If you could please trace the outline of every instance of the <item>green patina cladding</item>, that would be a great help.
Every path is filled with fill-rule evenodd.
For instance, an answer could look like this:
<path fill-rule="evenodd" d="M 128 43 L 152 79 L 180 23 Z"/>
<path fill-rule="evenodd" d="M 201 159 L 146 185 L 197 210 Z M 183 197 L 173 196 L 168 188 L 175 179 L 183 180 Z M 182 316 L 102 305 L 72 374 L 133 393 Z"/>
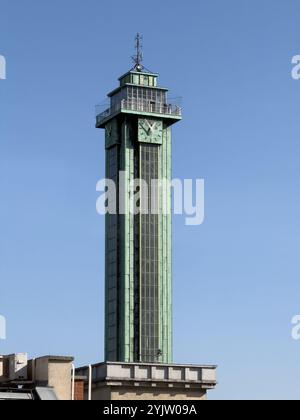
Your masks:
<path fill-rule="evenodd" d="M 105 356 L 107 361 L 136 362 L 154 362 L 171 363 L 173 355 L 172 342 L 172 239 L 171 190 L 170 186 L 161 189 L 159 197 L 158 236 L 159 235 L 157 252 L 158 256 L 158 277 L 154 276 L 158 284 L 158 342 L 157 355 L 146 356 L 148 348 L 142 348 L 146 340 L 141 340 L 146 307 L 141 306 L 147 305 L 147 298 L 142 299 L 141 290 L 141 284 L 145 284 L 141 267 L 142 255 L 142 216 L 134 216 L 130 211 L 130 191 L 133 180 L 140 176 L 142 155 L 141 148 L 151 144 L 158 150 L 158 171 L 160 179 L 171 182 L 172 170 L 172 146 L 171 125 L 181 118 L 177 116 L 151 114 L 134 111 L 125 113 L 114 114 L 106 120 L 102 128 L 106 128 L 106 177 L 118 181 L 118 195 L 122 186 L 125 194 L 119 194 L 118 205 L 125 210 L 125 214 L 111 215 L 106 215 L 106 255 L 105 298 L 106 302 L 105 325 Z M 157 75 L 151 75 L 144 73 L 130 72 L 119 79 L 121 87 L 127 84 L 136 82 L 140 85 L 148 76 L 149 83 L 145 89 L 156 85 Z M 147 124 L 156 124 L 153 137 L 147 135 Z M 124 179 L 116 175 L 116 170 L 124 173 Z"/>
<path fill-rule="evenodd" d="M 120 302 L 122 306 L 122 313 L 121 320 L 122 330 L 120 336 L 120 361 L 130 362 L 134 360 L 134 217 L 130 212 L 130 203 L 129 199 L 130 183 L 134 176 L 134 140 L 132 134 L 131 124 L 124 120 L 122 127 L 121 160 L 120 170 L 124 172 L 125 176 L 125 183 L 124 187 L 125 197 L 125 215 L 121 216 L 120 242 L 121 244 L 120 248 L 121 256 L 120 260 L 121 268 L 120 276 L 122 287 L 122 292 Z"/>
<path fill-rule="evenodd" d="M 160 212 L 160 243 L 159 247 L 160 259 L 160 346 L 163 354 L 162 363 L 172 363 L 172 352 L 172 285 L 172 235 L 171 200 L 171 191 L 170 188 L 163 190 L 161 199 Z M 172 165 L 171 160 L 171 128 L 165 125 L 163 132 L 163 140 L 160 153 L 161 153 L 160 166 L 161 179 L 171 182 Z M 167 215 L 165 214 L 167 210 Z"/>

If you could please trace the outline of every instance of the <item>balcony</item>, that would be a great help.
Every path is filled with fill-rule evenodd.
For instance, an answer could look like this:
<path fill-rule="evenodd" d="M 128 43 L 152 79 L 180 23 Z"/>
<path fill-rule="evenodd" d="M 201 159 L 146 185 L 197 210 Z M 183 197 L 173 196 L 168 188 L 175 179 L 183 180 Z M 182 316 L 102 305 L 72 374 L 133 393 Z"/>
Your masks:
<path fill-rule="evenodd" d="M 182 109 L 179 105 L 178 99 L 169 104 L 165 104 L 161 102 L 152 102 L 147 100 L 135 99 L 127 100 L 129 99 L 124 99 L 120 101 L 120 102 L 113 106 L 111 106 L 103 111 L 103 105 L 96 107 L 96 113 L 97 127 L 99 127 L 108 119 L 112 116 L 120 112 L 131 113 L 143 113 L 147 114 L 160 115 L 164 117 L 176 119 L 181 119 L 182 115 Z"/>

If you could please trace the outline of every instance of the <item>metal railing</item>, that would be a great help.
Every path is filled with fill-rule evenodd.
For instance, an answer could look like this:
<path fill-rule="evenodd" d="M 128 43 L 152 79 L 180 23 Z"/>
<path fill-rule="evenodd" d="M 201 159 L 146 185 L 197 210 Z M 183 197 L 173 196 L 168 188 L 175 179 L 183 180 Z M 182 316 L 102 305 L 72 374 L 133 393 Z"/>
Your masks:
<path fill-rule="evenodd" d="M 179 106 L 171 104 L 166 104 L 154 102 L 139 100 L 122 100 L 121 103 L 121 109 L 140 112 L 154 113 L 159 114 L 163 114 L 177 116 L 181 116 L 181 109 Z"/>
<path fill-rule="evenodd" d="M 182 115 L 182 108 L 175 104 L 165 104 L 158 102 L 153 102 L 142 100 L 136 99 L 128 100 L 123 100 L 114 106 L 109 108 L 104 111 L 99 113 L 96 110 L 97 116 L 97 123 L 101 123 L 101 121 L 107 118 L 114 113 L 118 111 L 123 110 L 137 112 L 143 112 L 157 114 L 167 115 L 179 117 Z"/>

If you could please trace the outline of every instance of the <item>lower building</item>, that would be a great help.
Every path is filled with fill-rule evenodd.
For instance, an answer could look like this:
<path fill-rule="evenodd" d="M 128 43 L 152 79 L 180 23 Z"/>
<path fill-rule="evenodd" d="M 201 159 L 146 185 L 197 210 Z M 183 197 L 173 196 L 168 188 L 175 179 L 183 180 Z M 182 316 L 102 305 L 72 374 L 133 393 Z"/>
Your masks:
<path fill-rule="evenodd" d="M 201 366 L 195 365 L 136 363 L 108 362 L 91 365 L 75 369 L 72 357 L 54 356 L 46 356 L 28 360 L 26 353 L 18 353 L 13 355 L 0 356 L 0 400 L 121 400 L 207 400 L 207 390 L 213 390 L 217 384 L 216 377 L 216 366 Z"/>
<path fill-rule="evenodd" d="M 10 355 L 0 356 L 0 400 L 71 400 L 74 395 L 75 388 L 74 373 L 72 376 L 73 362 L 73 357 L 51 356 L 47 356 L 29 360 L 26 353 L 19 353 Z"/>
<path fill-rule="evenodd" d="M 112 362 L 108 362 L 76 369 L 76 377 L 82 377 L 87 379 L 82 381 L 84 392 L 84 399 L 99 400 L 205 400 L 207 397 L 207 391 L 215 388 L 216 384 L 216 366 L 204 366 L 173 364 L 122 363 Z"/>

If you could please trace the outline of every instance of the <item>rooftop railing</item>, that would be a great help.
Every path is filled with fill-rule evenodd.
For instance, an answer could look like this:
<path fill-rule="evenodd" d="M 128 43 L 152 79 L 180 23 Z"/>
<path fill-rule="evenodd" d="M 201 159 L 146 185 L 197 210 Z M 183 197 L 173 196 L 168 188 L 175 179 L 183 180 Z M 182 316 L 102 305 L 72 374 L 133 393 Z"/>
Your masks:
<path fill-rule="evenodd" d="M 103 112 L 100 107 L 96 107 L 96 113 L 97 123 L 99 124 L 108 117 L 116 112 L 123 110 L 128 111 L 149 113 L 165 115 L 180 117 L 182 116 L 182 109 L 179 105 L 175 104 L 166 104 L 159 102 L 154 102 L 136 99 L 123 99 L 117 104 L 106 109 Z"/>

